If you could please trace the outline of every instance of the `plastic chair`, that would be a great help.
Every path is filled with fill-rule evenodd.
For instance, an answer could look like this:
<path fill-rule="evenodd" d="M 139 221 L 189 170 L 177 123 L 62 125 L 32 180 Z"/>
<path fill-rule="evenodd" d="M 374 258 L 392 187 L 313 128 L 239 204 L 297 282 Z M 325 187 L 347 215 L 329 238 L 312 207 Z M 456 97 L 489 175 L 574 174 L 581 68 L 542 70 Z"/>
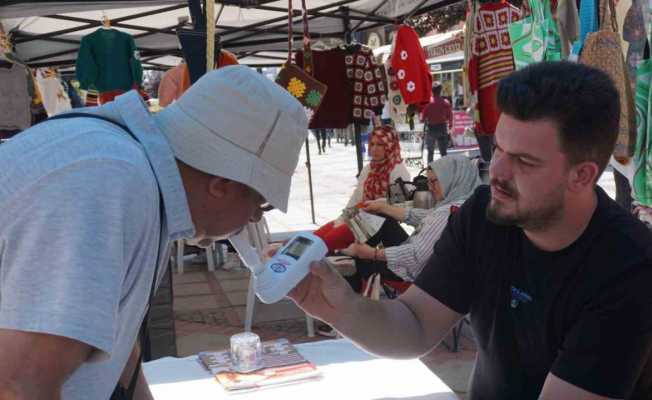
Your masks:
<path fill-rule="evenodd" d="M 252 246 L 255 247 L 258 252 L 260 258 L 263 259 L 263 249 L 269 245 L 271 241 L 271 237 L 267 223 L 263 217 L 258 223 L 250 223 L 247 225 L 247 229 Z M 247 296 L 244 328 L 247 332 L 251 331 L 256 300 L 255 289 L 255 279 L 252 273 L 250 277 Z M 308 337 L 315 337 L 314 321 L 313 318 L 306 314 L 306 325 Z"/>
<path fill-rule="evenodd" d="M 205 249 L 208 267 L 208 271 L 216 271 L 216 266 L 223 265 L 225 261 L 225 257 L 222 248 L 219 244 L 214 243 Z M 185 239 L 175 241 L 176 251 L 172 253 L 177 255 L 173 257 L 173 264 L 176 268 L 176 272 L 183 275 L 185 267 L 185 259 L 189 257 L 184 255 L 185 247 Z M 218 259 L 216 261 L 216 254 Z"/>

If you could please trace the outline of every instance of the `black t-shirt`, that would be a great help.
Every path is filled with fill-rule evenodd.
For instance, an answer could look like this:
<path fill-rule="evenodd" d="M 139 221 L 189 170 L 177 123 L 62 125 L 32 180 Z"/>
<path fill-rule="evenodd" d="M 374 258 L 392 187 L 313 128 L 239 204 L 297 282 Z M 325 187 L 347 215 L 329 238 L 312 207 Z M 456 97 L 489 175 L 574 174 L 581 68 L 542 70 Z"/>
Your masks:
<path fill-rule="evenodd" d="M 490 197 L 489 186 L 480 187 L 451 220 L 435 247 L 433 256 L 414 284 L 458 313 L 469 314 L 478 349 L 478 354 L 471 390 L 470 400 L 499 399 L 537 400 L 548 372 L 566 381 L 591 392 L 613 398 L 652 399 L 652 235 L 645 226 L 612 201 L 600 188 L 596 189 L 598 200 L 597 208 L 586 230 L 572 245 L 558 252 L 545 252 L 535 247 L 520 228 L 499 226 L 487 221 L 485 213 Z"/>

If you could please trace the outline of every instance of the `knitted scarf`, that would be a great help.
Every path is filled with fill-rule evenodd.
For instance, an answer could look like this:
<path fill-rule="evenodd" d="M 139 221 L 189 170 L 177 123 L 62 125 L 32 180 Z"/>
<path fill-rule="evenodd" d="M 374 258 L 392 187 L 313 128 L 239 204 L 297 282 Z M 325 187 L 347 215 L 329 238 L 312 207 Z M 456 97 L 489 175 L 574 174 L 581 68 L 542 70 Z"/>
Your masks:
<path fill-rule="evenodd" d="M 402 161 L 400 153 L 400 146 L 398 136 L 395 130 L 388 126 L 374 128 L 370 136 L 370 142 L 375 139 L 379 143 L 385 148 L 385 159 L 379 162 L 371 162 L 369 174 L 364 183 L 363 201 L 372 200 L 386 197 L 388 189 L 390 175 L 396 165 L 400 164 Z"/>

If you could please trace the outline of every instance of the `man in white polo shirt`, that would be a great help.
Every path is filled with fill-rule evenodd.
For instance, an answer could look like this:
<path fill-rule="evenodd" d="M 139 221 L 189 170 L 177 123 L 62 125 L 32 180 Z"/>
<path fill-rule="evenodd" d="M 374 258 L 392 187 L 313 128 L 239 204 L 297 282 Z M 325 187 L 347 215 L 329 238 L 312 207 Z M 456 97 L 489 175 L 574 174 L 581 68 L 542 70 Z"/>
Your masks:
<path fill-rule="evenodd" d="M 141 99 L 132 91 L 104 106 L 83 111 L 97 117 L 79 116 L 45 122 L 25 131 L 0 148 L 0 356 L 0 399 L 109 399 L 118 381 L 128 388 L 133 375 L 138 377 L 134 398 L 151 399 L 141 372 L 134 375 L 139 327 L 145 315 L 155 272 L 160 280 L 171 241 L 184 238 L 194 244 L 206 245 L 239 229 L 249 221 L 260 219 L 263 202 L 286 211 L 292 174 L 297 164 L 299 151 L 307 133 L 307 120 L 302 106 L 283 89 L 245 66 L 233 66 L 209 73 L 192 86 L 184 96 L 157 115 L 150 115 Z"/>

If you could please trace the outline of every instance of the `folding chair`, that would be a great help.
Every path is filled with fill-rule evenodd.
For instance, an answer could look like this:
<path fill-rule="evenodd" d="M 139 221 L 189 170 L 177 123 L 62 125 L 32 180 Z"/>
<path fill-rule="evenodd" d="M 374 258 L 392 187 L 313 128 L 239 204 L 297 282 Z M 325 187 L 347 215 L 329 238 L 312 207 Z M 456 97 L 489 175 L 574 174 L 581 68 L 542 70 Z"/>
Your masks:
<path fill-rule="evenodd" d="M 214 243 L 206 249 L 205 248 L 208 268 L 208 271 L 215 271 L 217 265 L 224 265 L 225 259 L 222 248 L 219 244 Z M 182 239 L 175 242 L 176 250 L 171 253 L 177 255 L 173 257 L 173 264 L 176 268 L 176 272 L 183 275 L 185 266 L 185 258 L 189 256 L 184 256 L 185 246 L 185 240 Z M 216 254 L 218 259 L 216 261 Z"/>

